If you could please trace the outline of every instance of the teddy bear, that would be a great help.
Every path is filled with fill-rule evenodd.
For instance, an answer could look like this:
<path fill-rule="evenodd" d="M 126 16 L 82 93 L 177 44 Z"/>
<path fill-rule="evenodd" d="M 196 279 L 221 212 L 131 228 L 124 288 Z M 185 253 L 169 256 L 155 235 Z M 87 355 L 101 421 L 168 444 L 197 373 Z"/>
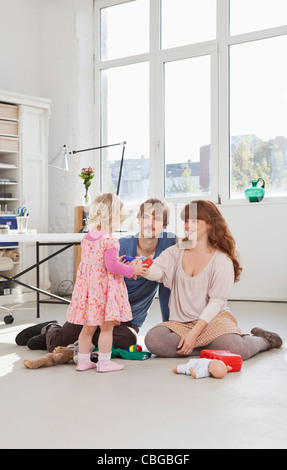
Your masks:
<path fill-rule="evenodd" d="M 19 254 L 18 250 L 12 249 L 10 250 L 0 250 L 0 257 L 7 257 L 12 259 L 14 263 L 15 262 L 19 262 Z"/>
<path fill-rule="evenodd" d="M 23 365 L 28 368 L 32 369 L 36 369 L 44 366 L 47 367 L 53 366 L 59 364 L 65 364 L 73 359 L 73 349 L 67 347 L 59 346 L 54 349 L 52 353 L 48 353 L 42 357 L 32 361 L 27 360 L 23 360 Z"/>

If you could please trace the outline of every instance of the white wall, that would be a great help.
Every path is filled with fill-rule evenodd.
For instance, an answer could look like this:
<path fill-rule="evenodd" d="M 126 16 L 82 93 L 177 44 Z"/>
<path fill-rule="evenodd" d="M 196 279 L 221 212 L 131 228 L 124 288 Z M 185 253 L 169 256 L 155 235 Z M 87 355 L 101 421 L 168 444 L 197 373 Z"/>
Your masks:
<path fill-rule="evenodd" d="M 42 85 L 43 93 L 52 99 L 51 111 L 49 148 L 51 159 L 56 155 L 62 145 L 66 144 L 70 150 L 75 150 L 95 146 L 94 133 L 93 70 L 93 0 L 51 0 L 42 2 L 41 15 L 41 57 Z M 49 169 L 50 190 L 49 195 L 49 231 L 72 232 L 74 229 L 74 208 L 78 205 L 82 205 L 82 197 L 84 193 L 82 181 L 78 176 L 82 167 L 90 164 L 92 156 L 88 154 L 69 156 L 69 173 L 52 168 Z M 54 258 L 50 263 L 52 288 L 56 288 L 62 280 L 73 279 L 73 254 L 71 249 L 66 253 Z"/>
<path fill-rule="evenodd" d="M 1 19 L 0 38 L 0 62 L 1 66 L 0 89 L 51 99 L 51 106 L 49 146 L 49 161 L 55 156 L 62 145 L 66 144 L 71 150 L 95 146 L 94 136 L 93 69 L 93 0 L 0 0 L 0 15 Z M 74 207 L 82 204 L 83 186 L 78 175 L 82 167 L 91 163 L 88 154 L 70 156 L 70 172 L 62 172 L 53 168 L 49 169 L 49 231 L 70 232 L 74 231 Z M 56 288 L 63 279 L 73 279 L 73 257 L 68 252 L 50 262 L 52 288 Z"/>
<path fill-rule="evenodd" d="M 243 270 L 240 282 L 235 285 L 232 298 L 236 299 L 287 301 L 287 203 L 276 203 L 272 204 L 263 200 L 261 203 L 246 204 L 231 206 L 220 206 L 220 209 L 225 217 L 236 241 Z"/>
<path fill-rule="evenodd" d="M 235 239 L 241 265 L 243 269 L 240 281 L 235 284 L 231 298 L 243 300 L 278 301 L 287 301 L 287 203 L 271 203 L 266 199 L 259 203 L 250 203 L 246 201 L 218 206 L 226 220 Z M 183 223 L 178 215 L 185 204 L 180 204 L 170 204 L 171 214 L 168 230 L 173 231 L 180 237 L 184 236 Z"/>
<path fill-rule="evenodd" d="M 77 149 L 95 146 L 93 100 L 93 0 L 0 0 L 1 27 L 0 32 L 0 62 L 1 66 L 0 89 L 52 99 L 50 125 L 49 151 L 51 160 L 64 143 L 71 149 Z M 233 298 L 265 300 L 287 300 L 287 203 L 269 204 L 266 200 L 259 204 L 226 205 L 220 207 L 236 239 L 243 267 L 242 279 L 234 288 Z M 70 173 L 63 173 L 51 168 L 49 172 L 49 226 L 51 231 L 73 231 L 74 223 L 74 207 L 82 202 L 82 183 L 77 175 L 82 166 L 90 164 L 91 156 L 85 154 L 70 157 Z M 73 266 L 71 254 L 59 257 L 51 263 L 51 281 L 54 289 L 63 279 L 73 279 Z"/>

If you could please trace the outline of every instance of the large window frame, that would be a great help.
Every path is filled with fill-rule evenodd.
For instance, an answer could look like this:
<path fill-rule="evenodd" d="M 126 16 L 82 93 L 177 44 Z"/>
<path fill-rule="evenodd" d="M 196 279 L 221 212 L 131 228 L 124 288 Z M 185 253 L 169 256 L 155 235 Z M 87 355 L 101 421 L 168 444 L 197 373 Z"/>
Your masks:
<path fill-rule="evenodd" d="M 230 152 L 229 105 L 229 50 L 232 45 L 280 36 L 287 35 L 287 25 L 230 36 L 229 31 L 229 0 L 217 0 L 217 34 L 216 39 L 204 42 L 166 49 L 160 49 L 160 22 L 161 18 L 160 5 L 160 0 L 150 0 L 150 49 L 147 53 L 105 61 L 100 61 L 100 10 L 106 7 L 113 6 L 123 3 L 128 3 L 127 0 L 95 0 L 95 101 L 96 141 L 101 142 L 101 110 L 100 74 L 102 70 L 110 68 L 148 61 L 150 65 L 150 96 L 149 100 L 150 110 L 150 120 L 149 124 L 150 136 L 149 148 L 150 176 L 150 195 L 176 204 L 191 199 L 192 195 L 181 197 L 165 197 L 164 125 L 164 63 L 177 60 L 209 55 L 211 60 L 211 118 L 210 195 L 199 197 L 221 204 L 249 204 L 245 199 L 230 199 L 230 175 L 231 171 Z M 268 197 L 268 192 L 262 202 L 287 202 L 287 197 Z M 96 180 L 97 188 L 101 190 L 100 176 Z M 97 174 L 100 175 L 101 167 L 97 161 Z M 198 195 L 193 198 L 199 199 Z"/>

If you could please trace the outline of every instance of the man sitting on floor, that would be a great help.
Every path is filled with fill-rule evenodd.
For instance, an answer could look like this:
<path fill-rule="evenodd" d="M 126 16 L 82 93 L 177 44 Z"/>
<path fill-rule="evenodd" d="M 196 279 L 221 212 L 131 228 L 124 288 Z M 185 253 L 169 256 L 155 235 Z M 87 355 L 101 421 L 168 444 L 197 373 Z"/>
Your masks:
<path fill-rule="evenodd" d="M 169 220 L 169 210 L 166 204 L 157 199 L 149 199 L 141 204 L 137 217 L 139 225 L 139 233 L 135 235 L 129 235 L 119 239 L 120 247 L 119 256 L 127 255 L 133 257 L 138 256 L 156 258 L 167 248 L 175 244 L 177 236 L 173 233 L 162 231 L 167 227 Z M 161 312 L 163 321 L 167 321 L 169 317 L 169 310 L 168 306 L 170 291 L 163 284 L 140 277 L 136 279 L 125 278 L 133 317 L 132 321 L 123 323 L 113 329 L 113 344 L 114 348 L 126 349 L 130 346 L 137 343 L 137 335 L 147 316 L 150 307 L 158 289 Z M 50 321 L 26 328 L 15 337 L 16 345 L 26 345 L 32 350 L 38 349 L 52 351 L 57 346 L 67 346 L 76 342 L 83 326 L 66 322 L 61 327 L 56 321 Z M 93 337 L 93 344 L 97 347 L 100 328 L 97 329 Z"/>

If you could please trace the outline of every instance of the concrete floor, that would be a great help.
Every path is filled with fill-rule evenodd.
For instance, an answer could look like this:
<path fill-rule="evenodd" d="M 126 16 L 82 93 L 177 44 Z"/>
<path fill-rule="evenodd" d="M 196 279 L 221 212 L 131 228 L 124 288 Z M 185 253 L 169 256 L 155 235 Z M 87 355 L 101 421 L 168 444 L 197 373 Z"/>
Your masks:
<path fill-rule="evenodd" d="M 0 321 L 0 379 L 1 399 L 0 420 L 1 424 L 0 447 L 4 449 L 53 449 L 85 448 L 102 449 L 270 449 L 287 448 L 287 408 L 286 403 L 287 381 L 287 305 L 271 303 L 229 302 L 243 332 L 248 333 L 255 325 L 280 334 L 284 342 L 284 347 L 259 354 L 244 363 L 240 372 L 229 373 L 222 381 L 211 378 L 194 380 L 190 377 L 172 374 L 171 366 L 186 362 L 186 359 L 169 359 L 153 357 L 144 361 L 115 360 L 124 363 L 125 369 L 119 373 L 99 374 L 94 370 L 81 373 L 77 372 L 74 363 L 35 370 L 24 369 L 22 362 L 23 358 L 32 359 L 45 355 L 45 351 L 33 351 L 15 344 L 15 336 L 24 328 L 38 322 L 57 319 L 60 324 L 65 321 L 66 305 L 41 305 L 41 320 L 36 319 L 35 304 L 30 302 L 14 306 L 14 323 L 9 326 Z M 140 332 L 138 343 L 144 345 L 143 340 L 146 331 L 160 321 L 158 300 L 154 301 L 148 320 Z"/>

